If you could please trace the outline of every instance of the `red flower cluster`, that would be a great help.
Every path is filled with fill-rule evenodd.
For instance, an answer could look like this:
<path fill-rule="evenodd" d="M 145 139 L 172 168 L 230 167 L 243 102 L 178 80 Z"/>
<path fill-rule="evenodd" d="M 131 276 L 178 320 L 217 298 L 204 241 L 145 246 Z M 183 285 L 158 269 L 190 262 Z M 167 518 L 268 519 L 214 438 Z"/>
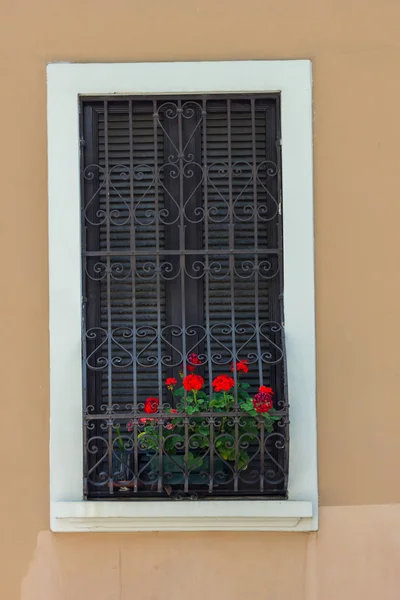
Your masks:
<path fill-rule="evenodd" d="M 201 361 L 196 353 L 190 353 L 188 357 L 189 362 L 190 362 L 195 365 L 200 365 L 202 364 Z"/>
<path fill-rule="evenodd" d="M 272 388 L 264 386 L 262 386 L 259 388 L 259 392 L 263 392 L 267 394 L 272 396 L 274 393 Z"/>
<path fill-rule="evenodd" d="M 196 365 L 200 365 L 202 364 L 197 354 L 196 353 L 192 353 L 188 355 L 188 360 L 190 364 L 186 366 L 188 372 L 191 373 L 195 371 Z"/>
<path fill-rule="evenodd" d="M 260 391 L 254 396 L 253 401 L 253 405 L 255 410 L 259 413 L 265 413 L 269 411 L 273 407 L 273 403 L 272 398 L 273 393 L 271 388 L 267 388 L 264 386 L 260 386 L 266 390 L 271 390 L 267 392 L 265 391 Z"/>
<path fill-rule="evenodd" d="M 201 389 L 203 387 L 204 383 L 204 379 L 200 375 L 192 374 L 193 375 L 188 375 L 184 378 L 183 382 L 184 388 L 188 391 L 193 391 L 193 390 L 197 391 Z"/>
<path fill-rule="evenodd" d="M 140 425 L 144 425 L 149 421 L 154 421 L 154 418 L 141 418 L 137 421 Z M 133 428 L 133 420 L 130 420 L 127 424 L 127 430 L 128 432 L 132 432 Z"/>
<path fill-rule="evenodd" d="M 227 392 L 234 387 L 235 383 L 233 378 L 227 375 L 221 375 L 219 376 L 218 376 L 213 380 L 212 385 L 214 388 L 216 392 L 221 392 L 219 391 Z"/>
<path fill-rule="evenodd" d="M 166 379 L 165 384 L 168 388 L 168 389 L 172 390 L 175 385 L 177 384 L 177 380 L 175 378 L 171 377 Z"/>
<path fill-rule="evenodd" d="M 159 404 L 159 399 L 155 397 L 148 397 L 145 401 L 144 408 L 144 412 L 148 413 L 153 413 L 157 412 Z"/>
<path fill-rule="evenodd" d="M 236 363 L 236 369 L 237 373 L 248 373 L 249 370 L 248 365 L 249 361 L 247 360 L 243 360 Z M 234 366 L 232 363 L 232 366 L 231 371 L 234 372 Z"/>

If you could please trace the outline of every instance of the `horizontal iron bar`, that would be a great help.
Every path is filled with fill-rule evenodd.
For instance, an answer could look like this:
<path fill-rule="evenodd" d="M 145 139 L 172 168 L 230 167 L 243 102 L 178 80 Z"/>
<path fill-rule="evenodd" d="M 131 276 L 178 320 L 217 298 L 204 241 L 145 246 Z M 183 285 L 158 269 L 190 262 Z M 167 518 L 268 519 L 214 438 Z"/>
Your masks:
<path fill-rule="evenodd" d="M 192 256 L 201 255 L 208 256 L 211 258 L 215 255 L 227 256 L 232 255 L 246 255 L 250 256 L 255 255 L 278 255 L 283 251 L 277 248 L 271 249 L 256 249 L 252 248 L 246 249 L 229 249 L 225 250 L 213 249 L 203 250 L 205 249 L 175 250 L 161 250 L 157 251 L 154 247 L 147 250 L 125 250 L 83 251 L 83 255 L 88 256 L 145 256 L 147 257 L 173 255 L 177 256 L 184 255 Z"/>
<path fill-rule="evenodd" d="M 202 502 L 224 500 L 230 497 L 234 497 L 237 500 L 259 501 L 261 496 L 267 501 L 286 500 L 288 495 L 282 492 L 282 487 L 272 487 L 266 491 L 260 492 L 256 490 L 251 490 L 247 494 L 240 490 L 237 493 L 230 490 L 224 492 L 220 490 L 210 493 L 205 490 L 196 490 L 195 494 L 198 498 L 195 500 L 191 498 L 191 492 L 186 495 L 169 497 L 161 493 L 154 495 L 152 491 L 144 490 L 135 493 L 131 488 L 129 491 L 116 495 L 102 489 L 91 492 L 88 496 L 93 502 L 98 502 L 106 498 L 111 501 L 129 502 L 134 497 L 136 502 L 163 502 L 167 503 L 172 501 L 195 501 L 200 497 Z"/>
<path fill-rule="evenodd" d="M 187 413 L 156 413 L 134 412 L 129 412 L 125 413 L 108 413 L 84 414 L 84 419 L 87 421 L 95 420 L 122 419 L 142 419 L 142 418 L 159 420 L 181 418 L 198 419 L 208 417 L 206 418 L 217 417 L 247 417 L 253 419 L 262 419 L 262 417 L 256 417 L 244 412 L 206 412 L 189 414 Z M 288 415 L 287 411 L 283 410 L 274 412 L 274 416 L 283 417 Z"/>
<path fill-rule="evenodd" d="M 201 94 L 195 93 L 177 94 L 173 95 L 169 94 L 144 95 L 140 94 L 89 95 L 85 95 L 81 94 L 79 97 L 82 104 L 95 101 L 102 101 L 115 102 L 132 100 L 136 102 L 148 100 L 158 100 L 161 102 L 168 100 L 176 101 L 177 99 L 200 100 L 223 100 L 230 99 L 235 100 L 262 99 L 271 100 L 278 99 L 280 95 L 279 91 L 274 93 L 255 93 L 249 94 L 243 93 L 229 94 L 223 93 L 215 94 Z"/>

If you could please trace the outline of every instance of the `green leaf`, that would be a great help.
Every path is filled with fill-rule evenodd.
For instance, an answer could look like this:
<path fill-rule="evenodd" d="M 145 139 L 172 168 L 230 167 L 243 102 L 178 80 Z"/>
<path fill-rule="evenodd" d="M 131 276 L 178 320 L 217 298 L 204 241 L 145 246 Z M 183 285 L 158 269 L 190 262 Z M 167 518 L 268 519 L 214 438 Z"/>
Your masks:
<path fill-rule="evenodd" d="M 210 428 L 205 426 L 199 426 L 199 433 L 205 436 L 208 436 L 210 433 Z"/>
<path fill-rule="evenodd" d="M 254 408 L 252 402 L 248 401 L 244 402 L 239 406 L 244 410 L 250 410 Z"/>
<path fill-rule="evenodd" d="M 223 397 L 221 401 L 221 399 L 215 399 L 210 402 L 210 407 L 217 408 L 222 408 L 226 405 L 225 404 Z"/>
<path fill-rule="evenodd" d="M 248 466 L 249 461 L 249 457 L 248 453 L 242 450 L 239 451 L 238 462 L 238 468 L 242 470 L 246 470 Z"/>
<path fill-rule="evenodd" d="M 115 428 L 117 435 L 117 442 L 121 452 L 124 452 L 124 443 L 121 437 L 121 433 L 120 429 L 116 424 Z"/>
<path fill-rule="evenodd" d="M 225 460 L 233 461 L 235 458 L 235 450 L 230 448 L 223 447 L 219 449 L 219 453 L 221 457 Z"/>
<path fill-rule="evenodd" d="M 239 388 L 238 391 L 238 398 L 241 400 L 245 400 L 250 399 L 248 392 Z"/>
<path fill-rule="evenodd" d="M 241 409 L 246 412 L 252 416 L 257 416 L 258 413 L 257 412 L 254 408 L 253 404 L 251 400 L 247 401 L 240 405 Z"/>
<path fill-rule="evenodd" d="M 207 448 L 209 446 L 209 442 L 208 438 L 201 438 L 199 441 L 199 447 L 202 448 Z"/>
<path fill-rule="evenodd" d="M 196 405 L 192 405 L 188 406 L 186 410 L 187 410 L 188 414 L 192 414 L 197 413 L 201 411 L 200 407 Z"/>

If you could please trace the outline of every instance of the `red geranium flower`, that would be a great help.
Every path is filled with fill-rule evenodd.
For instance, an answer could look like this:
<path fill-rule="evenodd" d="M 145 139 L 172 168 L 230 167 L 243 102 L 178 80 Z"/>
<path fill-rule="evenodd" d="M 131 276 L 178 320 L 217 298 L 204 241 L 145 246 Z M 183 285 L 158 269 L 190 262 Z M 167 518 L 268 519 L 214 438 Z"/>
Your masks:
<path fill-rule="evenodd" d="M 177 409 L 172 409 L 171 408 L 170 413 L 177 413 L 178 412 Z"/>
<path fill-rule="evenodd" d="M 259 392 L 263 392 L 270 395 L 273 395 L 274 393 L 271 387 L 262 386 L 259 388 Z"/>
<path fill-rule="evenodd" d="M 194 365 L 200 365 L 202 364 L 201 361 L 196 353 L 190 353 L 188 357 L 189 362 L 193 364 Z"/>
<path fill-rule="evenodd" d="M 237 373 L 248 373 L 249 370 L 248 365 L 247 367 L 249 361 L 247 360 L 243 360 L 236 363 L 236 369 Z M 231 371 L 234 372 L 234 366 L 232 363 L 232 366 Z"/>
<path fill-rule="evenodd" d="M 186 365 L 186 369 L 188 373 L 192 373 L 196 370 L 196 365 L 201 365 L 202 363 L 197 354 L 196 353 L 192 353 L 188 355 L 188 359 L 189 363 L 192 363 Z M 183 372 L 181 370 L 179 375 L 183 376 Z M 183 365 L 182 368 L 183 370 Z"/>
<path fill-rule="evenodd" d="M 148 397 L 145 402 L 144 407 L 144 412 L 149 413 L 153 413 L 157 412 L 159 404 L 159 399 L 156 397 Z"/>
<path fill-rule="evenodd" d="M 235 383 L 233 378 L 227 375 L 221 375 L 217 377 L 213 380 L 212 384 L 216 392 L 220 392 L 221 391 L 227 392 L 234 387 Z"/>
<path fill-rule="evenodd" d="M 152 418 L 140 418 L 138 422 L 139 422 L 139 424 L 145 425 L 146 423 L 150 421 L 154 421 L 156 419 Z"/>
<path fill-rule="evenodd" d="M 140 425 L 144 425 L 148 422 L 146 421 L 152 421 L 155 419 L 151 418 L 141 418 L 137 421 Z M 130 420 L 127 424 L 127 431 L 130 432 L 133 430 L 133 420 Z"/>
<path fill-rule="evenodd" d="M 168 388 L 168 389 L 172 390 L 175 385 L 177 384 L 177 380 L 175 378 L 171 377 L 166 379 L 165 384 Z"/>
<path fill-rule="evenodd" d="M 200 375 L 192 374 L 193 375 L 188 375 L 184 378 L 183 383 L 184 387 L 187 391 L 191 391 L 193 390 L 197 391 L 201 389 L 203 387 L 204 383 L 204 379 Z"/>
<path fill-rule="evenodd" d="M 259 413 L 265 413 L 269 411 L 273 407 L 272 394 L 264 392 L 265 391 L 261 391 L 254 395 L 253 402 L 253 406 L 255 410 Z"/>

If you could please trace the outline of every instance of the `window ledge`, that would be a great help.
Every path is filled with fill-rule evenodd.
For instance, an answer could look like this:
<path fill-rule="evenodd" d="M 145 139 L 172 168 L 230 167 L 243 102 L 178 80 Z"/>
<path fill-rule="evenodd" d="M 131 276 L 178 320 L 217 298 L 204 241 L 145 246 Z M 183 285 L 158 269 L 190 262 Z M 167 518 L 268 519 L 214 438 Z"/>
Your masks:
<path fill-rule="evenodd" d="M 252 501 L 215 501 L 137 502 L 92 502 L 88 501 L 70 502 L 52 502 L 51 527 L 53 532 L 106 531 L 116 532 L 143 531 L 309 531 L 316 530 L 316 522 L 313 518 L 312 501 L 275 501 L 256 500 Z"/>

